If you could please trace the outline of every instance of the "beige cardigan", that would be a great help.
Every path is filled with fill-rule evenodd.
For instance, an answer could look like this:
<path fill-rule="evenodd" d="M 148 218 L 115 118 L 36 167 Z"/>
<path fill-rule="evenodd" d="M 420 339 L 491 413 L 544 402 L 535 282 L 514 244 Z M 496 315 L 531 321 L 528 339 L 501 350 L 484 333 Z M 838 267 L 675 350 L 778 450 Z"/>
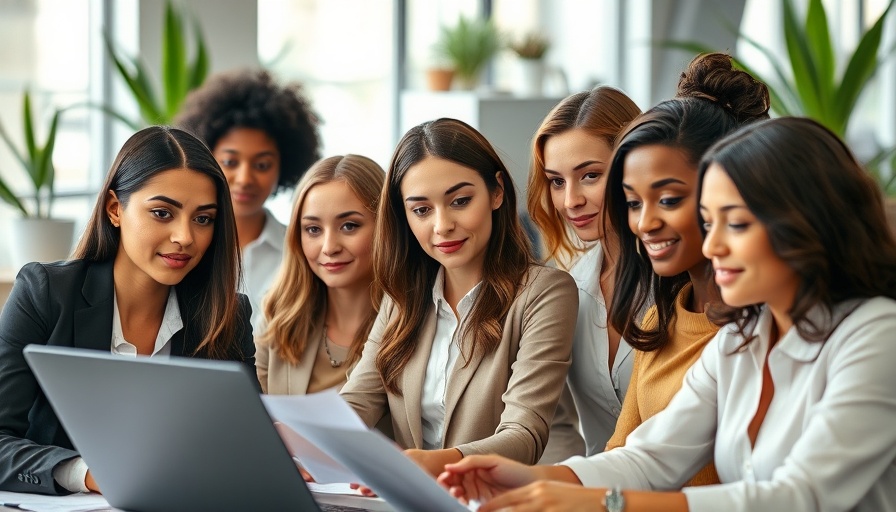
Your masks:
<path fill-rule="evenodd" d="M 278 355 L 278 351 L 265 343 L 256 343 L 256 373 L 263 392 L 267 394 L 280 395 L 297 395 L 306 394 L 317 353 L 321 348 L 321 343 L 323 336 L 322 326 L 313 331 L 298 364 L 294 366 Z M 346 365 L 346 378 L 353 367 Z"/>
<path fill-rule="evenodd" d="M 578 293 L 574 280 L 566 272 L 533 264 L 526 274 L 505 320 L 503 336 L 495 351 L 483 357 L 477 357 L 465 367 L 463 357 L 459 358 L 451 374 L 446 392 L 446 412 L 443 447 L 455 447 L 464 454 L 495 453 L 528 464 L 536 463 L 544 450 L 555 410 L 566 379 L 577 312 Z M 421 401 L 423 382 L 435 332 L 436 320 L 434 305 L 426 317 L 418 344 L 400 379 L 403 397 L 387 392 L 375 364 L 382 334 L 396 312 L 394 303 L 386 297 L 358 364 L 340 393 L 368 425 L 374 425 L 386 412 L 391 412 L 395 439 L 401 448 L 423 448 Z"/>

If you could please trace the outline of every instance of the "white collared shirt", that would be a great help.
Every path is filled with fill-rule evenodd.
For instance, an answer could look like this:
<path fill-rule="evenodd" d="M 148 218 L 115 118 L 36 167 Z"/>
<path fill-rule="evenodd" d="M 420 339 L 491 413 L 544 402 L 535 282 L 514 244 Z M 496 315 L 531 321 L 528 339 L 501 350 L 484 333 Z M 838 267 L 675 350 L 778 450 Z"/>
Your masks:
<path fill-rule="evenodd" d="M 444 267 L 440 267 L 436 278 L 432 296 L 437 316 L 436 329 L 424 380 L 421 403 L 424 449 L 441 449 L 444 431 L 445 407 L 445 399 L 449 378 L 460 354 L 462 328 L 480 288 L 481 282 L 472 288 L 457 304 L 458 319 L 444 296 Z"/>
<path fill-rule="evenodd" d="M 239 288 L 240 292 L 246 294 L 250 301 L 252 309 L 251 323 L 256 336 L 260 331 L 263 315 L 262 307 L 264 296 L 270 288 L 280 268 L 287 228 L 275 218 L 271 212 L 265 209 L 266 217 L 264 227 L 258 238 L 246 245 L 242 250 L 243 278 Z"/>
<path fill-rule="evenodd" d="M 609 370 L 608 310 L 600 286 L 600 276 L 603 260 L 602 246 L 598 242 L 582 254 L 569 270 L 579 289 L 579 307 L 568 379 L 569 386 L 575 400 L 581 431 L 586 443 L 586 456 L 602 452 L 614 431 L 631 376 L 634 357 L 632 349 L 624 339 L 620 339 L 612 370 Z"/>
<path fill-rule="evenodd" d="M 168 356 L 171 352 L 171 338 L 184 327 L 175 288 L 171 286 L 169 292 L 166 307 L 151 356 Z M 72 492 L 88 492 L 84 482 L 88 468 L 81 456 L 61 463 L 56 466 L 53 471 L 53 478 L 62 487 Z M 137 348 L 124 338 L 117 301 L 117 294 L 113 291 L 113 305 L 112 338 L 110 350 L 112 354 L 133 357 L 137 357 Z"/>
<path fill-rule="evenodd" d="M 152 356 L 163 355 L 170 355 L 171 349 L 170 339 L 183 328 L 183 322 L 181 317 L 175 287 L 170 287 L 165 312 L 155 342 Z M 111 353 L 119 355 L 137 357 L 137 348 L 124 338 L 117 301 L 117 295 L 113 292 L 113 319 Z"/>
<path fill-rule="evenodd" d="M 628 437 L 625 446 L 588 458 L 576 457 L 565 462 L 586 486 L 637 489 L 677 489 L 706 462 L 714 461 L 722 484 L 684 488 L 690 511 L 851 511 L 896 512 L 896 300 L 878 297 L 866 301 L 850 312 L 859 302 L 851 301 L 837 305 L 834 316 L 844 319 L 824 343 L 803 340 L 794 327 L 784 334 L 768 355 L 768 365 L 774 385 L 774 396 L 752 448 L 747 431 L 759 402 L 764 361 L 768 351 L 771 313 L 765 308 L 755 326 L 756 339 L 738 352 L 743 339 L 732 326 L 722 328 L 687 374 L 681 389 L 664 410 L 647 420 Z M 826 323 L 820 307 L 809 312 L 812 321 Z"/>

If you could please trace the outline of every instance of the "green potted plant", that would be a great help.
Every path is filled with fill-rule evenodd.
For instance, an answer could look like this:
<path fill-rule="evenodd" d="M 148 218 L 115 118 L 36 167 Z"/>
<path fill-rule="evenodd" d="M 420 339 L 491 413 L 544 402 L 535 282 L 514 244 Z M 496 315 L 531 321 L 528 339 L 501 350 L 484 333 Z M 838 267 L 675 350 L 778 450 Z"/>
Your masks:
<path fill-rule="evenodd" d="M 435 46 L 436 53 L 450 63 L 454 70 L 454 77 L 461 88 L 469 90 L 475 88 L 479 81 L 481 73 L 490 60 L 501 49 L 501 38 L 499 32 L 491 19 L 469 18 L 461 15 L 454 26 L 442 26 L 439 39 Z"/>
<path fill-rule="evenodd" d="M 22 104 L 24 151 L 17 148 L 5 126 L 0 121 L 0 137 L 24 170 L 30 186 L 30 194 L 20 196 L 15 193 L 12 187 L 0 178 L 0 198 L 19 212 L 21 217 L 12 222 L 12 235 L 15 243 L 10 244 L 13 266 L 20 267 L 29 261 L 53 261 L 68 258 L 73 239 L 74 221 L 51 218 L 54 195 L 55 169 L 52 160 L 59 120 L 62 113 L 61 109 L 54 110 L 47 133 L 45 142 L 41 143 L 37 140 L 30 93 L 25 90 Z M 25 206 L 33 201 L 33 209 Z"/>
<path fill-rule="evenodd" d="M 736 64 L 769 86 L 772 111 L 781 116 L 806 116 L 817 120 L 844 138 L 857 101 L 872 79 L 883 60 L 892 56 L 893 52 L 888 52 L 882 57 L 878 56 L 886 19 L 896 0 L 890 0 L 880 17 L 866 30 L 861 33 L 855 50 L 846 56 L 846 65 L 840 65 L 833 45 L 826 12 L 822 0 L 809 0 L 805 20 L 798 17 L 794 0 L 782 0 L 783 33 L 787 51 L 785 55 L 779 55 L 763 44 L 738 32 L 734 27 L 728 27 L 748 44 L 761 52 L 772 66 L 773 75 L 765 76 L 735 57 Z M 896 174 L 890 175 L 881 171 L 880 165 L 893 158 L 896 148 L 886 148 L 867 163 L 884 191 L 891 195 L 896 194 Z M 696 52 L 719 51 L 695 41 L 662 41 L 661 45 Z"/>
<path fill-rule="evenodd" d="M 884 60 L 892 57 L 892 50 L 879 57 L 885 22 L 896 0 L 890 0 L 882 13 L 869 28 L 860 34 L 858 44 L 852 53 L 846 55 L 846 65 L 840 65 L 833 45 L 826 12 L 822 0 L 809 0 L 805 20 L 798 17 L 794 0 L 782 0 L 783 33 L 787 51 L 785 56 L 777 54 L 766 46 L 740 33 L 733 27 L 728 27 L 750 45 L 760 51 L 772 66 L 773 76 L 765 76 L 738 59 L 736 64 L 769 86 L 773 113 L 784 116 L 804 116 L 816 119 L 844 139 L 858 99 L 869 84 Z M 874 177 L 885 195 L 891 226 L 896 233 L 896 147 L 882 148 L 876 155 L 863 164 Z M 717 51 L 695 41 L 663 41 L 660 45 L 698 52 Z"/>
<path fill-rule="evenodd" d="M 543 92 L 543 86 L 545 75 L 545 67 L 544 56 L 550 46 L 550 42 L 546 36 L 537 32 L 530 32 L 525 34 L 519 39 L 510 41 L 507 46 L 518 58 L 519 77 L 517 83 L 520 88 L 519 94 L 523 96 L 541 96 Z"/>
<path fill-rule="evenodd" d="M 107 32 L 103 33 L 106 49 L 115 69 L 124 81 L 139 107 L 141 120 L 130 119 L 108 106 L 100 106 L 102 110 L 136 130 L 148 125 L 171 123 L 188 93 L 202 84 L 208 74 L 209 60 L 203 35 L 199 22 L 193 19 L 192 30 L 195 54 L 191 60 L 188 54 L 186 42 L 187 36 L 184 14 L 178 11 L 172 2 L 167 0 L 162 41 L 161 97 L 157 94 L 146 65 L 140 58 L 127 55 L 115 45 L 111 37 Z"/>

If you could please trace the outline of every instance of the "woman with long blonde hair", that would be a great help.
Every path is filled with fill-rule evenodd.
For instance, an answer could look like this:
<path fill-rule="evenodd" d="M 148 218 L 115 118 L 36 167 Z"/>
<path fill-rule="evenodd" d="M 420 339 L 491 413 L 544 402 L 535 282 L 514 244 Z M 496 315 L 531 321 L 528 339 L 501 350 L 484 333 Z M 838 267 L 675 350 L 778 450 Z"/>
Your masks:
<path fill-rule="evenodd" d="M 263 391 L 273 394 L 304 394 L 341 386 L 360 354 L 376 315 L 376 308 L 383 294 L 374 284 L 371 255 L 377 206 L 384 178 L 383 169 L 369 158 L 352 154 L 322 159 L 313 165 L 299 184 L 285 244 L 284 258 L 275 283 L 265 300 L 263 329 L 257 340 L 257 375 Z"/>

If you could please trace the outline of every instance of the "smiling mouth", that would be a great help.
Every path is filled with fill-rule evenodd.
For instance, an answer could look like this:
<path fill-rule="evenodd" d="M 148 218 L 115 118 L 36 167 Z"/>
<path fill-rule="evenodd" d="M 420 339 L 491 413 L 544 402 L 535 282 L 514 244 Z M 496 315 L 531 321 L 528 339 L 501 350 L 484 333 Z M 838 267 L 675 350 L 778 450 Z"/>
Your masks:
<path fill-rule="evenodd" d="M 670 240 L 666 241 L 657 243 L 652 243 L 644 242 L 645 248 L 646 246 L 649 250 L 656 251 L 661 251 L 661 250 L 671 246 L 677 242 L 677 240 Z"/>
<path fill-rule="evenodd" d="M 349 264 L 351 262 L 342 262 L 334 263 L 330 262 L 332 263 L 324 263 L 320 265 L 328 270 L 338 270 L 343 268 Z"/>
<path fill-rule="evenodd" d="M 438 250 L 444 253 L 452 253 L 458 251 L 463 245 L 466 241 L 466 239 L 453 241 L 443 242 L 434 245 Z"/>
<path fill-rule="evenodd" d="M 594 219 L 598 214 L 600 212 L 592 214 L 579 216 L 574 218 L 568 217 L 569 222 L 578 227 L 584 226 Z"/>

